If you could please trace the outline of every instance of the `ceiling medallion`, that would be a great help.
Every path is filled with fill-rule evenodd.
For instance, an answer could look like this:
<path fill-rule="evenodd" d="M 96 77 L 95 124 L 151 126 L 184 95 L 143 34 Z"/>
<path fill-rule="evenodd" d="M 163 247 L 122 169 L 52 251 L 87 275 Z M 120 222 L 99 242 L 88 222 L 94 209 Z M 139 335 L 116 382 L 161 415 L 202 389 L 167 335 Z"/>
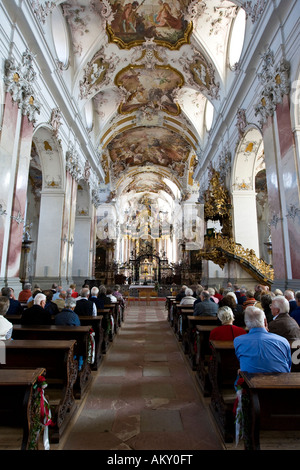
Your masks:
<path fill-rule="evenodd" d="M 130 65 L 118 73 L 116 77 L 115 82 L 118 87 L 126 90 L 126 99 L 119 105 L 119 112 L 122 114 L 128 114 L 144 108 L 146 106 L 152 110 L 161 111 L 174 116 L 179 115 L 181 111 L 179 105 L 174 100 L 174 92 L 184 84 L 184 78 L 179 72 L 170 66 L 157 65 L 150 70 L 143 65 Z"/>
<path fill-rule="evenodd" d="M 116 43 L 121 49 L 128 49 L 143 44 L 146 38 L 152 38 L 156 44 L 166 47 L 172 50 L 177 50 L 184 44 L 188 44 L 193 27 L 192 23 L 185 20 L 183 11 L 175 9 L 172 5 L 161 0 L 150 0 L 134 1 L 128 4 L 128 0 L 120 0 L 115 3 L 110 2 L 113 14 L 113 18 L 107 24 L 106 30 L 110 41 Z M 192 1 L 186 0 L 182 2 L 186 10 Z"/>

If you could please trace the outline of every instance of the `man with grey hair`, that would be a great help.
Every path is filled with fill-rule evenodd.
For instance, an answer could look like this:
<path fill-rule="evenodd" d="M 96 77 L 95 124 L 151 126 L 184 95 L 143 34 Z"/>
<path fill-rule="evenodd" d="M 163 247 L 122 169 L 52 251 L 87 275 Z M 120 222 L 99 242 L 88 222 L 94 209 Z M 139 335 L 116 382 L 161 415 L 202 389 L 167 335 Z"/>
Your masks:
<path fill-rule="evenodd" d="M 293 291 L 288 289 L 289 290 L 285 290 L 284 294 L 285 298 L 289 301 L 289 305 L 290 307 L 289 312 L 291 315 L 291 312 L 297 308 L 297 304 L 295 299 L 295 295 Z"/>
<path fill-rule="evenodd" d="M 50 325 L 52 322 L 51 313 L 45 310 L 46 299 L 46 295 L 42 293 L 38 293 L 34 298 L 34 302 L 33 306 L 24 310 L 21 319 L 21 324 Z"/>
<path fill-rule="evenodd" d="M 245 322 L 246 326 L 249 330 L 248 334 L 239 336 L 234 339 L 235 353 L 240 363 L 240 370 L 252 373 L 265 373 L 290 372 L 292 363 L 291 356 L 291 350 L 289 342 L 283 337 L 276 334 L 270 333 L 267 329 L 267 323 L 264 312 L 260 309 L 252 306 L 245 309 Z"/>
<path fill-rule="evenodd" d="M 293 342 L 295 340 L 300 339 L 300 327 L 294 318 L 289 315 L 289 301 L 283 296 L 276 296 L 272 301 L 270 306 L 271 312 L 273 316 L 273 320 L 269 324 L 269 331 L 275 334 L 285 337 L 289 342 Z"/>
<path fill-rule="evenodd" d="M 78 316 L 97 316 L 97 309 L 95 304 L 89 300 L 90 293 L 90 289 L 87 287 L 85 287 L 81 289 L 81 295 L 79 299 L 80 300 L 76 300 L 75 312 L 76 312 Z"/>
<path fill-rule="evenodd" d="M 71 297 L 68 297 L 65 302 L 65 306 L 55 317 L 55 325 L 77 326 L 80 326 L 80 320 L 78 316 L 74 311 L 74 310 L 76 306 L 76 302 L 75 298 Z"/>
<path fill-rule="evenodd" d="M 98 297 L 99 291 L 98 287 L 97 286 L 93 286 L 91 289 L 91 294 L 89 300 L 96 304 L 97 311 L 99 309 L 103 309 L 104 307 L 104 301 Z"/>
<path fill-rule="evenodd" d="M 201 302 L 197 303 L 195 306 L 193 314 L 195 316 L 217 316 L 218 309 L 218 305 L 213 301 L 211 299 L 211 295 L 207 290 L 203 290 L 200 295 Z"/>

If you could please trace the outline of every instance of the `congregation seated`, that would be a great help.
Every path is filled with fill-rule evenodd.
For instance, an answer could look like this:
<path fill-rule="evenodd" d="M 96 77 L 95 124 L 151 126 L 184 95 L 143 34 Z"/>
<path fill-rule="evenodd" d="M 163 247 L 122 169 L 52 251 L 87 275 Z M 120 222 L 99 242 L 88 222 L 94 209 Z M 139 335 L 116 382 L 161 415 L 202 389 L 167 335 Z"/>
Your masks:
<path fill-rule="evenodd" d="M 181 305 L 193 305 L 196 299 L 195 298 L 193 295 L 193 290 L 189 288 L 186 288 L 185 291 L 185 296 L 181 299 L 180 304 Z"/>
<path fill-rule="evenodd" d="M 237 299 L 235 295 L 233 297 L 234 292 L 228 292 L 219 303 L 219 308 L 224 307 L 228 307 L 232 310 L 234 317 L 234 325 L 241 327 L 245 327 L 244 318 L 244 311 L 242 307 L 242 305 L 238 304 L 236 300 Z"/>
<path fill-rule="evenodd" d="M 97 316 L 97 309 L 95 303 L 90 300 L 89 301 L 90 293 L 90 289 L 86 287 L 85 287 L 81 289 L 80 298 L 79 296 L 76 300 L 76 305 L 74 310 L 77 315 L 80 316 Z"/>
<path fill-rule="evenodd" d="M 103 309 L 104 307 L 104 300 L 98 297 L 99 291 L 98 287 L 95 286 L 91 288 L 90 296 L 89 300 L 95 303 L 96 305 L 97 310 L 99 309 Z"/>
<path fill-rule="evenodd" d="M 53 290 L 49 289 L 50 290 L 44 290 L 43 292 L 46 296 L 46 301 L 45 310 L 49 312 L 50 312 L 51 315 L 57 315 L 55 314 L 59 313 L 59 309 L 57 305 L 57 304 L 52 301 L 53 295 Z"/>
<path fill-rule="evenodd" d="M 257 301 L 254 296 L 254 292 L 251 290 L 247 290 L 245 294 L 246 298 L 247 299 L 242 303 L 244 311 L 248 306 L 254 306 Z"/>
<path fill-rule="evenodd" d="M 261 307 L 265 314 L 268 324 L 273 320 L 273 318 L 270 306 L 272 302 L 274 295 L 271 293 L 267 294 L 263 294 L 261 297 L 260 301 Z"/>
<path fill-rule="evenodd" d="M 201 300 L 195 307 L 193 313 L 194 316 L 216 316 L 218 311 L 218 306 L 215 302 L 211 301 L 211 297 L 210 293 L 206 290 L 203 290 L 200 296 Z"/>
<path fill-rule="evenodd" d="M 21 325 L 29 325 L 33 324 L 38 325 L 50 325 L 52 322 L 51 317 L 51 313 L 45 310 L 46 300 L 46 295 L 42 293 L 37 293 L 33 301 L 34 305 L 24 310 L 21 317 Z"/>
<path fill-rule="evenodd" d="M 56 291 L 57 292 L 54 292 L 52 300 L 54 301 L 58 299 L 61 291 L 63 290 L 63 287 L 61 286 L 57 286 Z"/>
<path fill-rule="evenodd" d="M 12 289 L 9 287 L 3 287 L 1 290 L 1 294 L 9 299 L 9 307 L 7 313 L 6 311 L 6 315 L 21 315 L 23 310 L 23 308 L 20 302 L 14 298 Z"/>
<path fill-rule="evenodd" d="M 110 298 L 112 303 L 116 303 L 117 302 L 117 298 L 113 295 L 112 289 L 107 289 L 106 293 L 107 297 L 109 297 Z"/>
<path fill-rule="evenodd" d="M 196 293 L 195 301 L 193 305 L 194 305 L 194 309 L 196 305 L 196 304 L 200 302 L 201 302 L 201 294 L 204 289 L 201 285 L 197 285 L 199 286 L 196 288 L 195 295 Z"/>
<path fill-rule="evenodd" d="M 182 285 L 181 289 L 180 290 L 176 296 L 175 299 L 178 302 L 180 302 L 185 295 L 185 290 L 187 287 L 186 285 Z"/>
<path fill-rule="evenodd" d="M 211 331 L 209 338 L 210 340 L 227 341 L 232 341 L 236 337 L 247 333 L 244 328 L 242 328 L 233 324 L 235 318 L 232 310 L 229 306 L 219 307 L 217 315 L 222 324 L 221 326 L 218 326 Z"/>
<path fill-rule="evenodd" d="M 289 301 L 290 309 L 289 311 L 290 313 L 297 308 L 297 303 L 295 299 L 295 295 L 293 291 L 291 290 L 285 290 L 284 294 L 285 298 Z"/>
<path fill-rule="evenodd" d="M 28 299 L 32 296 L 32 290 L 31 292 L 32 287 L 30 283 L 26 283 L 25 282 L 24 287 L 20 292 L 18 296 L 18 301 L 21 303 L 27 303 Z"/>
<path fill-rule="evenodd" d="M 31 297 L 28 300 L 26 306 L 28 308 L 33 306 L 34 304 L 34 299 L 37 294 L 42 293 L 41 289 L 40 288 L 36 288 L 34 289 L 33 289 Z"/>
<path fill-rule="evenodd" d="M 98 297 L 99 299 L 104 301 L 104 305 L 108 305 L 112 303 L 111 298 L 105 294 L 107 293 L 106 288 L 104 285 L 101 285 L 99 288 L 99 292 Z"/>
<path fill-rule="evenodd" d="M 12 336 L 13 328 L 13 324 L 6 319 L 5 317 L 9 308 L 10 304 L 8 297 L 4 295 L 0 296 L 0 339 L 1 341 L 6 340 L 10 340 Z"/>
<path fill-rule="evenodd" d="M 295 298 L 297 306 L 296 309 L 293 310 L 291 314 L 292 318 L 294 318 L 296 322 L 300 325 L 300 291 L 297 291 L 295 294 Z"/>
<path fill-rule="evenodd" d="M 289 301 L 283 296 L 276 296 L 272 301 L 270 308 L 273 316 L 273 320 L 269 324 L 269 331 L 273 333 L 281 336 L 285 338 L 290 342 L 295 340 L 300 339 L 300 327 L 296 320 L 289 315 Z"/>
<path fill-rule="evenodd" d="M 67 295 L 67 294 L 65 290 L 61 290 L 57 299 L 53 300 L 53 304 L 54 302 L 57 306 L 59 311 L 60 311 L 64 308 Z"/>
<path fill-rule="evenodd" d="M 64 308 L 55 316 L 55 325 L 75 326 L 79 326 L 81 325 L 80 320 L 78 316 L 74 311 L 75 308 L 77 304 L 75 298 L 71 297 L 67 299 L 66 299 Z"/>
<path fill-rule="evenodd" d="M 241 287 L 238 293 L 237 291 L 236 294 L 238 302 L 239 305 L 243 305 L 244 301 L 245 303 L 246 297 L 246 293 L 247 289 L 245 287 Z"/>
<path fill-rule="evenodd" d="M 210 293 L 211 299 L 212 300 L 217 304 L 219 303 L 220 299 L 217 297 L 215 295 L 216 292 L 214 288 L 210 287 L 206 290 Z"/>
<path fill-rule="evenodd" d="M 70 288 L 72 292 L 71 295 L 73 298 L 77 298 L 79 295 L 77 291 L 76 290 L 76 284 L 70 284 Z"/>
<path fill-rule="evenodd" d="M 113 294 L 117 299 L 119 301 L 121 305 L 124 305 L 124 299 L 122 293 L 120 291 L 120 287 L 119 285 L 115 285 L 113 292 Z"/>
<path fill-rule="evenodd" d="M 291 356 L 291 351 L 290 344 L 287 339 L 277 334 L 273 334 L 267 330 L 268 326 L 264 312 L 258 308 L 252 306 L 245 308 L 245 324 L 249 331 L 246 335 L 240 335 L 234 339 L 234 344 L 235 352 L 240 364 L 240 370 L 249 373 L 290 372 L 292 363 Z"/>

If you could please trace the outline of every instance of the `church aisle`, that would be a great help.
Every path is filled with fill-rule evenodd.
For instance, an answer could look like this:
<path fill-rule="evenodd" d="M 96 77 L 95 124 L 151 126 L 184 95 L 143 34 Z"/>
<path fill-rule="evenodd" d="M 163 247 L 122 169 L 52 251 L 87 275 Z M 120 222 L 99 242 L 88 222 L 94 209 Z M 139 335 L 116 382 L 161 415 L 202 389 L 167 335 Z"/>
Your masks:
<path fill-rule="evenodd" d="M 198 391 L 192 374 L 167 319 L 167 313 L 162 302 L 154 301 L 148 307 L 140 303 L 131 304 L 126 310 L 125 321 L 114 340 L 99 370 L 95 375 L 90 389 L 81 406 L 73 424 L 59 444 L 59 450 L 215 450 L 225 449 L 207 409 Z"/>

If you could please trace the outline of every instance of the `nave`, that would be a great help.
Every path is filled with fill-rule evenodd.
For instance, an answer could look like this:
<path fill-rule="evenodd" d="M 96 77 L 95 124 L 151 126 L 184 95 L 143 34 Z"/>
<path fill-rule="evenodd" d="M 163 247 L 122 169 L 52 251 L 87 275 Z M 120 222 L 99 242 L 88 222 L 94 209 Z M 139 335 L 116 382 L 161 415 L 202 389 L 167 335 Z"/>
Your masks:
<path fill-rule="evenodd" d="M 205 404 L 195 384 L 194 379 L 176 338 L 168 322 L 164 301 L 156 301 L 144 306 L 142 302 L 132 302 L 126 309 L 125 320 L 107 353 L 99 370 L 96 374 L 90 389 L 72 425 L 58 446 L 59 450 L 220 450 L 224 447 Z"/>
<path fill-rule="evenodd" d="M 244 450 L 243 441 L 236 446 L 235 442 L 229 443 L 224 442 L 209 408 L 210 398 L 202 395 L 193 371 L 168 320 L 164 301 L 154 301 L 147 305 L 136 300 L 126 307 L 124 321 L 108 350 L 98 370 L 92 372 L 93 376 L 91 383 L 84 397 L 78 401 L 78 408 L 58 444 L 51 443 L 50 451 L 127 451 L 207 451 Z M 261 450 L 300 450 L 300 432 L 265 432 L 261 432 Z M 0 450 L 19 450 L 22 434 L 7 428 L 0 428 Z"/>

